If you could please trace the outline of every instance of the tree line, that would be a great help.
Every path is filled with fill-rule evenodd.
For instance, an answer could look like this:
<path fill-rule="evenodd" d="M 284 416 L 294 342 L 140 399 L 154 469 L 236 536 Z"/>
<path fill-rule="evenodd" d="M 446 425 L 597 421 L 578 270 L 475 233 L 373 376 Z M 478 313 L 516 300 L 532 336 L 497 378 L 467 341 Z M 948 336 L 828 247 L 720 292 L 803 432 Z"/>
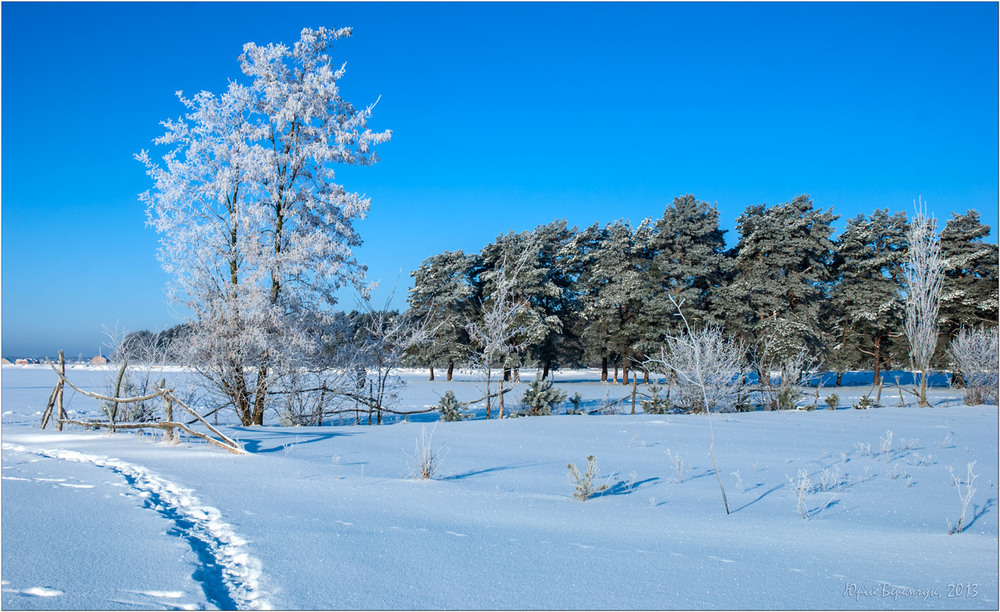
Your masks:
<path fill-rule="evenodd" d="M 832 209 L 817 209 L 807 194 L 778 205 L 751 205 L 737 218 L 738 244 L 727 250 L 717 208 L 688 194 L 674 199 L 658 220 L 646 219 L 634 227 L 626 219 L 579 229 L 559 220 L 528 231 L 505 233 L 473 255 L 451 250 L 427 258 L 414 272 L 408 303 L 411 315 L 435 321 L 434 333 L 410 351 L 407 364 L 430 368 L 446 368 L 449 380 L 455 366 L 467 364 L 479 352 L 470 332 L 495 298 L 495 276 L 504 261 L 523 260 L 509 284 L 525 332 L 499 364 L 509 378 L 522 366 L 538 366 L 546 377 L 554 367 L 600 366 L 602 380 L 629 382 L 631 373 L 657 353 L 665 338 L 682 332 L 675 302 L 693 327 L 718 326 L 750 347 L 766 342 L 770 353 L 780 359 L 806 349 L 833 371 L 873 370 L 876 381 L 881 370 L 908 366 L 908 344 L 904 333 L 908 220 L 906 214 L 879 210 L 850 219 L 841 235 L 834 238 Z M 953 213 L 937 236 L 945 272 L 938 321 L 940 330 L 933 364 L 944 366 L 947 346 L 963 327 L 998 324 L 998 246 L 984 241 L 990 231 L 974 209 L 963 214 Z"/>

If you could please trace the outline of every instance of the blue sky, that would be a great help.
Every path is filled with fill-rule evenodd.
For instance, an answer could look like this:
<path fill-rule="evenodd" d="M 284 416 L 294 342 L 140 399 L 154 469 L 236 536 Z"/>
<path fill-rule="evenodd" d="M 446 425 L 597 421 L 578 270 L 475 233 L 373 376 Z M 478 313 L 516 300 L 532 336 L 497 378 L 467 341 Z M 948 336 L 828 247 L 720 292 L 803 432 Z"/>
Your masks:
<path fill-rule="evenodd" d="M 998 161 L 998 3 L 507 3 L 503 4 L 343 3 L 2 3 L 2 355 L 95 355 L 104 340 L 101 326 L 159 330 L 177 323 L 181 315 L 165 303 L 166 277 L 155 258 L 158 236 L 145 225 L 145 212 L 136 195 L 151 186 L 134 155 L 162 132 L 159 121 L 182 114 L 173 92 L 220 91 L 240 74 L 237 58 L 244 42 L 295 42 L 302 27 L 354 27 L 354 36 L 334 48 L 335 59 L 348 62 L 341 92 L 359 107 L 381 98 L 370 125 L 395 132 L 373 168 L 343 168 L 337 176 L 345 187 L 372 197 L 371 214 L 358 227 L 366 243 L 357 253 L 384 298 L 399 277 L 395 306 L 402 307 L 410 271 L 428 256 L 447 250 L 475 251 L 509 229 L 524 230 L 563 217 L 572 225 L 660 216 L 673 197 L 688 193 L 717 204 L 731 245 L 736 241 L 735 220 L 749 204 L 784 202 L 803 192 L 840 215 L 838 232 L 849 218 L 879 208 L 909 212 L 920 195 L 942 223 L 953 213 L 977 208 L 997 239 Z"/>

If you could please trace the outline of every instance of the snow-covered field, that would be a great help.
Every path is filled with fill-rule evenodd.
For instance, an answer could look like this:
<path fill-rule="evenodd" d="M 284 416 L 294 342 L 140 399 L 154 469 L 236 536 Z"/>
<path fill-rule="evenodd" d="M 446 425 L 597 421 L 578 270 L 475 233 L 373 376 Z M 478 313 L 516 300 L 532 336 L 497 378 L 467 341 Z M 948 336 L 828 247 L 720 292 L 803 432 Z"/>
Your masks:
<path fill-rule="evenodd" d="M 765 412 L 714 415 L 716 450 L 731 513 L 726 516 L 709 455 L 709 428 L 705 415 L 571 415 L 453 423 L 409 422 L 378 426 L 224 428 L 252 453 L 240 457 L 199 442 L 167 446 L 158 435 L 39 430 L 40 415 L 56 377 L 46 368 L 5 366 L 2 371 L 2 603 L 4 609 L 208 608 L 365 609 L 675 609 L 679 608 L 998 609 L 998 407 L 962 405 L 960 391 L 935 387 L 932 408 L 900 407 L 896 388 L 884 387 L 881 409 L 849 409 L 870 386 L 822 388 L 817 412 Z M 422 408 L 450 389 L 462 400 L 482 395 L 474 380 L 426 382 L 424 372 L 408 373 L 403 407 Z M 596 371 L 557 372 L 557 386 L 582 395 L 590 409 L 627 394 L 624 386 L 598 383 Z M 574 500 L 566 464 L 584 467 L 592 454 L 609 490 L 585 502 Z M 409 477 L 422 430 L 443 455 L 435 479 L 418 481 Z M 949 468 L 964 480 L 971 462 L 977 475 L 963 533 L 948 535 L 962 508 Z M 69 371 L 71 381 L 101 391 L 109 372 L 80 367 Z M 68 392 L 69 407 L 77 416 L 96 413 L 97 402 Z M 839 410 L 827 410 L 823 400 L 832 391 L 841 396 Z M 808 477 L 802 512 L 793 483 Z M 180 380 L 188 374 L 172 371 L 167 379 Z"/>

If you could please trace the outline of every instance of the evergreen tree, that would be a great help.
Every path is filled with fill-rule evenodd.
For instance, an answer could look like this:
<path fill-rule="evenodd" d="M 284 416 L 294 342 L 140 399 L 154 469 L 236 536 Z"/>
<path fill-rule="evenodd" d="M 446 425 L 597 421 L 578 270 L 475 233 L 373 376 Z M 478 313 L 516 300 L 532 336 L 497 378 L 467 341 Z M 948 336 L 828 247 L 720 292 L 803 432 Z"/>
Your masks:
<path fill-rule="evenodd" d="M 947 347 L 963 326 L 971 328 L 981 325 L 998 325 L 998 245 L 984 242 L 990 231 L 990 227 L 981 223 L 979 213 L 973 209 L 961 215 L 953 213 L 940 234 L 941 254 L 945 261 L 945 277 L 939 317 L 941 333 L 938 348 L 938 363 L 943 363 L 942 358 Z"/>
<path fill-rule="evenodd" d="M 651 242 L 653 229 L 647 218 L 633 232 L 628 221 L 617 221 L 606 226 L 593 253 L 593 266 L 591 270 L 593 301 L 587 314 L 590 323 L 597 322 L 592 334 L 588 334 L 589 341 L 596 344 L 595 349 L 604 357 L 611 358 L 616 365 L 621 365 L 623 374 L 622 383 L 629 383 L 629 371 L 635 363 L 643 362 L 642 343 L 643 320 L 640 315 L 643 304 L 651 299 L 654 292 L 650 274 L 652 258 Z"/>
<path fill-rule="evenodd" d="M 888 210 L 875 210 L 870 219 L 862 215 L 850 220 L 837 244 L 835 254 L 835 268 L 838 279 L 833 288 L 824 320 L 834 322 L 831 332 L 830 361 L 839 370 L 870 365 L 874 371 L 874 382 L 878 382 L 881 367 L 891 367 L 891 349 L 894 339 L 901 337 L 904 305 L 900 290 L 903 282 L 903 264 L 905 260 L 907 221 L 904 213 L 888 214 Z"/>
<path fill-rule="evenodd" d="M 470 278 L 473 259 L 459 250 L 429 257 L 411 275 L 414 279 L 414 287 L 409 291 L 408 302 L 416 318 L 426 318 L 433 332 L 430 338 L 416 346 L 411 357 L 430 369 L 430 380 L 434 380 L 434 364 L 447 364 L 447 380 L 451 382 L 455 364 L 464 362 L 468 355 L 470 341 L 466 327 L 473 308 L 473 289 Z"/>
<path fill-rule="evenodd" d="M 575 261 L 570 247 L 577 228 L 567 229 L 566 220 L 558 220 L 549 224 L 537 227 L 532 234 L 538 249 L 537 267 L 545 274 L 542 283 L 544 290 L 527 296 L 540 318 L 546 322 L 543 337 L 528 346 L 529 358 L 542 366 L 542 378 L 548 378 L 551 368 L 578 362 L 581 355 L 579 304 L 576 290 L 577 274 L 574 268 Z"/>
<path fill-rule="evenodd" d="M 831 280 L 830 267 L 832 263 L 833 249 L 831 223 L 839 217 L 830 211 L 814 210 L 812 202 L 807 195 L 802 195 L 789 202 L 771 207 L 764 205 L 751 205 L 737 220 L 741 239 L 734 253 L 734 275 L 731 283 L 720 292 L 726 309 L 726 320 L 732 331 L 751 342 L 765 339 L 777 358 L 794 356 L 804 347 L 817 352 L 823 345 L 823 335 L 819 319 L 819 309 L 826 295 L 826 285 Z"/>
<path fill-rule="evenodd" d="M 725 272 L 729 262 L 725 255 L 724 230 L 719 229 L 719 215 L 715 206 L 697 200 L 691 194 L 675 198 L 665 210 L 662 218 L 656 222 L 655 233 L 652 237 L 652 279 L 654 283 L 654 294 L 644 309 L 644 314 L 649 320 L 648 325 L 656 339 L 656 345 L 660 344 L 666 334 L 677 334 L 682 327 L 674 307 L 668 298 L 672 296 L 677 303 L 683 301 L 685 314 L 690 324 L 697 327 L 707 324 L 721 324 L 713 299 L 717 297 L 717 288 L 723 285 Z"/>

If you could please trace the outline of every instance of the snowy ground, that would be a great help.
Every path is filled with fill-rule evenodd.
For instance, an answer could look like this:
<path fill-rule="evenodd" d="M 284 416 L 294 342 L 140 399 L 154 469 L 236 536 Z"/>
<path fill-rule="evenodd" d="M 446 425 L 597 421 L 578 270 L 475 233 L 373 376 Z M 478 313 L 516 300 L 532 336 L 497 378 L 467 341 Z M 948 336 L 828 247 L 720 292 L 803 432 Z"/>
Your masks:
<path fill-rule="evenodd" d="M 40 430 L 37 423 L 56 376 L 42 367 L 4 366 L 2 373 L 2 607 L 6 609 L 177 609 L 274 607 L 296 609 L 662 609 L 666 608 L 863 609 L 998 609 L 998 407 L 964 405 L 959 390 L 933 388 L 934 408 L 900 407 L 895 385 L 883 388 L 882 409 L 856 410 L 849 408 L 870 386 L 822 388 L 817 412 L 760 412 L 714 415 L 717 456 L 731 512 L 727 517 L 710 460 L 706 415 L 572 415 L 454 423 L 404 422 L 378 427 L 357 426 L 225 428 L 253 453 L 240 457 L 195 441 L 168 447 L 158 436 Z M 423 408 L 451 388 L 461 400 L 482 395 L 469 374 L 452 383 L 407 373 L 404 408 Z M 597 383 L 595 371 L 559 372 L 556 385 L 582 395 L 590 409 L 627 394 L 624 386 Z M 609 490 L 585 503 L 573 499 L 567 463 L 583 468 L 592 453 Z M 444 455 L 435 480 L 418 481 L 409 478 L 421 430 Z M 959 520 L 960 500 L 948 468 L 964 479 L 972 461 L 977 479 L 964 533 L 948 535 L 948 523 Z M 69 378 L 97 391 L 103 387 L 109 372 L 80 367 L 70 370 Z M 96 412 L 96 402 L 68 392 L 69 408 L 79 416 Z M 792 480 L 802 470 L 810 482 L 801 517 Z M 823 400 L 832 391 L 841 396 L 839 410 L 827 410 Z M 179 381 L 188 375 L 174 371 L 166 377 Z M 670 457 L 684 461 L 680 472 Z"/>

